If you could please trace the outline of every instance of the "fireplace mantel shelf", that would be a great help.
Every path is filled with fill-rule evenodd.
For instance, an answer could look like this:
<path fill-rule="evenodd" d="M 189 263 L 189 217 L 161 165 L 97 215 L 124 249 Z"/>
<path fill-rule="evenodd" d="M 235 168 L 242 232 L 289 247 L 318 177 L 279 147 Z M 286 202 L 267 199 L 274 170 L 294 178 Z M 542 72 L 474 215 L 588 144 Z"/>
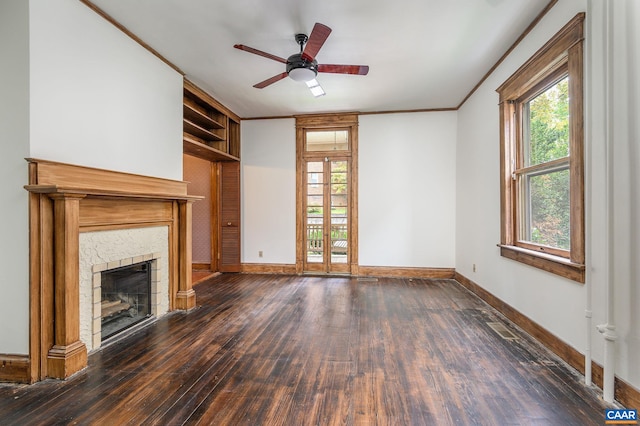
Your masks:
<path fill-rule="evenodd" d="M 111 190 L 99 190 L 92 188 L 68 186 L 50 185 L 25 185 L 24 188 L 29 192 L 41 194 L 65 194 L 83 196 L 112 197 L 135 199 L 173 200 L 192 201 L 204 200 L 204 196 L 186 195 L 182 195 L 173 193 L 145 193 Z"/>

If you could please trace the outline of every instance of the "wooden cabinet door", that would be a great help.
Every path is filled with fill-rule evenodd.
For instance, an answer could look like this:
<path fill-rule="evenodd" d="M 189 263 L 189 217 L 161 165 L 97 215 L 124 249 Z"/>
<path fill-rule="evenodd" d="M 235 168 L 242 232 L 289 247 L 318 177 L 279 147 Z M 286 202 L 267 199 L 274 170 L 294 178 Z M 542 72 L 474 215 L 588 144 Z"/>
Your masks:
<path fill-rule="evenodd" d="M 240 250 L 240 162 L 220 162 L 219 209 L 220 214 L 219 227 L 219 236 L 218 240 L 219 248 L 219 270 L 222 272 L 240 272 L 241 267 Z"/>

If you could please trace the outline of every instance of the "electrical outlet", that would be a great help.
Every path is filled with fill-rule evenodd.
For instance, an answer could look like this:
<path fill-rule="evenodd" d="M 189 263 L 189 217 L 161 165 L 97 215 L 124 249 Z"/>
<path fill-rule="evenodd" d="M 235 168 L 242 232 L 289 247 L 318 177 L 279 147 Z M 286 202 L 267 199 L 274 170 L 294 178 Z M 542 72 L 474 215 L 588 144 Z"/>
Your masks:
<path fill-rule="evenodd" d="M 260 259 L 261 258 L 263 257 L 263 251 L 258 251 L 258 255 Z M 475 272 L 475 268 L 474 266 L 474 270 Z"/>
<path fill-rule="evenodd" d="M 472 270 L 475 274 L 476 270 L 476 264 L 474 263 L 472 267 Z"/>

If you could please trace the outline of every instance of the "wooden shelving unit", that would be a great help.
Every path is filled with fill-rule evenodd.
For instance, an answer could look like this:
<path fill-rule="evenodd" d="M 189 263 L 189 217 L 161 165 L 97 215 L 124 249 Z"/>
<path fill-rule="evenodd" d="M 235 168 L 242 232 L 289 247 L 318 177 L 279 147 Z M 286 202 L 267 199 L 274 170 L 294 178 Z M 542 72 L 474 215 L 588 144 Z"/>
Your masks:
<path fill-rule="evenodd" d="M 203 203 L 209 203 L 209 217 L 201 216 L 192 220 L 195 227 L 197 219 L 202 229 L 210 229 L 210 244 L 211 258 L 204 265 L 211 271 L 240 272 L 240 153 L 240 118 L 235 114 L 208 94 L 186 79 L 184 85 L 183 112 L 183 154 L 210 161 L 210 176 L 204 174 L 196 179 L 201 183 L 210 179 L 210 191 L 205 191 Z"/>
<path fill-rule="evenodd" d="M 183 153 L 188 154 L 214 162 L 223 161 L 240 161 L 240 118 L 225 107 L 208 94 L 189 81 L 185 79 L 184 88 L 183 113 Z"/>

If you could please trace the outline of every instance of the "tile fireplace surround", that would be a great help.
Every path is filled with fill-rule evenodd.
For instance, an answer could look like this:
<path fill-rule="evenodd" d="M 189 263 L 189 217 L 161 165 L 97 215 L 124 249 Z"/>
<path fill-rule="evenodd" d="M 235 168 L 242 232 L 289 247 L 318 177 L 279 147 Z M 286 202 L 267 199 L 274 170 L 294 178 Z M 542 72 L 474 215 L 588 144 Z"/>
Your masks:
<path fill-rule="evenodd" d="M 24 356 L 16 355 L 0 357 L 0 362 L 12 366 L 0 380 L 31 383 L 48 378 L 66 378 L 87 366 L 87 346 L 81 337 L 81 317 L 88 315 L 80 312 L 80 261 L 81 255 L 80 240 L 103 231 L 124 231 L 120 235 L 161 231 L 165 236 L 164 248 L 141 249 L 141 253 L 126 253 L 114 256 L 119 260 L 150 253 L 165 257 L 166 269 L 160 273 L 166 275 L 166 297 L 161 297 L 156 307 L 161 310 L 192 309 L 195 305 L 195 294 L 191 284 L 191 204 L 201 198 L 187 195 L 187 182 L 170 180 L 28 158 L 29 168 L 29 185 L 24 187 L 29 191 L 30 262 L 30 354 Z M 110 252 L 113 248 L 107 246 L 106 251 Z"/>

